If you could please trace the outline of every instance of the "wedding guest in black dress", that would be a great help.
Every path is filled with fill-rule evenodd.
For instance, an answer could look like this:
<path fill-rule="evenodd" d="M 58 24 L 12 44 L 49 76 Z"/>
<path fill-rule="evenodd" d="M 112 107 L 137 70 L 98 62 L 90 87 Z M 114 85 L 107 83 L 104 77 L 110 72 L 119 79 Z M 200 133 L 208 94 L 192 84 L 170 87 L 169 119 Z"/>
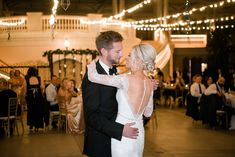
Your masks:
<path fill-rule="evenodd" d="M 41 78 L 38 76 L 38 72 L 36 68 L 34 67 L 30 67 L 27 72 L 27 75 L 25 76 L 24 91 L 25 96 L 27 104 L 28 111 L 27 112 L 27 125 L 31 126 L 30 127 L 30 131 L 34 127 L 36 132 L 40 129 L 38 128 L 43 128 L 43 96 L 42 94 L 43 86 L 41 82 Z"/>

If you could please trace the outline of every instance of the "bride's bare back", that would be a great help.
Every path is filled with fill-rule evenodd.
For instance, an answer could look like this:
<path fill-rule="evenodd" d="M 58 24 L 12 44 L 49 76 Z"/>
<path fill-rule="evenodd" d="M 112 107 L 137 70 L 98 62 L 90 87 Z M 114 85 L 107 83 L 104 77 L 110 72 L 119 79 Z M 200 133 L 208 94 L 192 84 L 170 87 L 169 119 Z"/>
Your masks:
<path fill-rule="evenodd" d="M 129 84 L 129 86 L 127 91 L 129 103 L 131 106 L 133 114 L 139 115 L 139 114 L 143 113 L 143 111 L 147 105 L 149 101 L 150 97 L 152 93 L 153 87 L 151 80 L 146 77 L 140 76 L 140 77 L 133 75 L 129 74 L 131 75 L 127 75 Z"/>

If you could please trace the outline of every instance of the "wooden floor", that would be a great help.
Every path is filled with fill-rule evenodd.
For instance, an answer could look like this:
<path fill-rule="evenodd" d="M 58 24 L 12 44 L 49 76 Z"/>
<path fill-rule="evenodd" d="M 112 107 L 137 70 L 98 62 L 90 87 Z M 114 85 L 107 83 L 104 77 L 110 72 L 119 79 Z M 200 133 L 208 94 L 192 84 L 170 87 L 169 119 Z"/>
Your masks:
<path fill-rule="evenodd" d="M 155 120 L 152 116 L 152 120 L 146 125 L 146 139 L 145 144 L 144 157 L 235 157 L 235 131 L 223 130 L 222 129 L 212 130 L 204 126 L 200 123 L 193 124 L 191 119 L 185 116 L 185 109 L 179 109 L 157 108 Z M 42 131 L 35 133 L 30 133 L 26 128 L 25 134 L 20 136 L 14 135 L 10 138 L 4 137 L 0 137 L 0 156 L 3 157 L 85 157 L 81 154 L 83 142 L 83 135 L 75 135 L 65 134 L 64 132 L 56 130 L 50 130 L 46 132 Z"/>

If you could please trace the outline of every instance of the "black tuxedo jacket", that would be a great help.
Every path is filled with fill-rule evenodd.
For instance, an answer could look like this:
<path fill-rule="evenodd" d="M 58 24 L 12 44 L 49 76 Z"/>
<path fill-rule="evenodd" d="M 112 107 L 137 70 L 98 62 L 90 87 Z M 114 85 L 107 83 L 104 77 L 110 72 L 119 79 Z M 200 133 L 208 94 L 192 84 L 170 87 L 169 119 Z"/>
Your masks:
<path fill-rule="evenodd" d="M 111 137 L 116 139 L 121 140 L 122 137 L 123 125 L 115 122 L 116 116 L 117 116 L 118 106 L 116 96 L 117 89 L 114 87 L 107 86 L 90 82 L 86 73 L 83 79 L 82 84 L 82 93 L 84 109 L 85 122 L 86 126 L 84 138 L 84 148 L 83 153 L 91 157 L 111 157 Z M 96 64 L 96 68 L 99 74 L 106 74 L 105 70 L 102 67 L 98 61 Z"/>

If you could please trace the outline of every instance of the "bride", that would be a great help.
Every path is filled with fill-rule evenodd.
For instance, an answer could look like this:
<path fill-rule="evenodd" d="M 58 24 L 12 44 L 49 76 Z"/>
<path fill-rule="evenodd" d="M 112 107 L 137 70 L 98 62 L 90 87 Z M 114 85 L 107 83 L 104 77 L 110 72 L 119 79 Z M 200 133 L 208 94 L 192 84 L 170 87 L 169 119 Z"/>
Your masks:
<path fill-rule="evenodd" d="M 130 54 L 126 59 L 126 68 L 130 69 L 130 74 L 114 75 L 106 75 L 98 74 L 96 70 L 96 65 L 94 60 L 88 66 L 88 77 L 91 82 L 117 87 L 118 89 L 116 96 L 118 103 L 118 114 L 116 120 L 116 122 L 123 124 L 134 122 L 136 124 L 132 127 L 137 127 L 139 130 L 139 134 L 137 138 L 133 139 L 122 137 L 121 141 L 114 139 L 111 140 L 112 157 L 124 157 L 128 156 L 135 157 L 143 157 L 144 141 L 144 137 L 143 116 L 150 117 L 152 113 L 153 109 L 153 85 L 150 79 L 145 75 L 145 71 L 150 72 L 154 70 L 154 62 L 156 55 L 156 51 L 151 45 L 147 44 L 141 44 L 134 46 Z"/>

